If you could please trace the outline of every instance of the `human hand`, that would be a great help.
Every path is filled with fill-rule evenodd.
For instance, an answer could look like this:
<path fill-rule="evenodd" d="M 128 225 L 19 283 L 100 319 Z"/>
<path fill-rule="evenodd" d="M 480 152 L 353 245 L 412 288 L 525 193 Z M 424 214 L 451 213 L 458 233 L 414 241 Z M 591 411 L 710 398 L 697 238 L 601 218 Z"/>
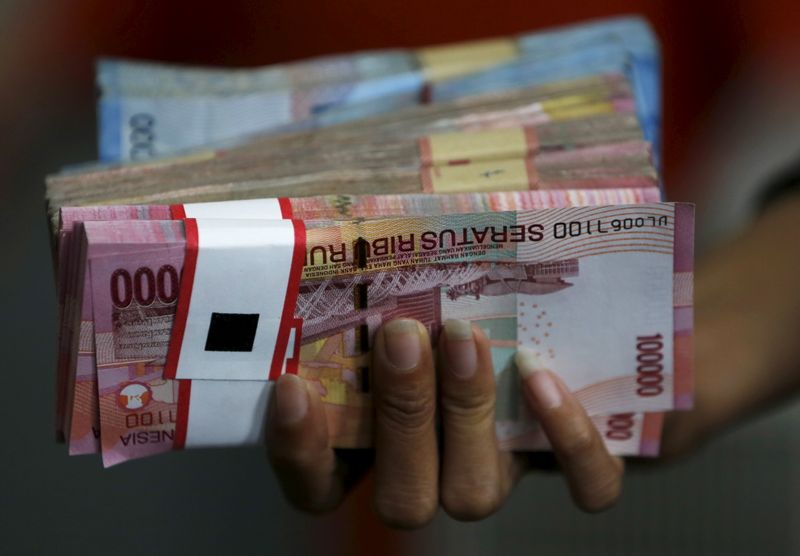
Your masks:
<path fill-rule="evenodd" d="M 488 340 L 481 330 L 466 321 L 448 321 L 440 339 L 436 366 L 426 328 L 414 321 L 404 319 L 390 322 L 376 333 L 373 351 L 373 371 L 375 509 L 386 524 L 406 528 L 420 527 L 431 520 L 440 506 L 457 520 L 475 520 L 487 517 L 502 505 L 519 478 L 534 465 L 535 457 L 498 450 L 495 432 L 495 385 Z M 346 495 L 349 488 L 373 462 L 373 453 L 331 449 L 329 445 L 324 409 L 318 392 L 293 375 L 279 379 L 268 422 L 268 449 L 271 462 L 288 500 L 299 509 L 317 513 L 334 509 Z M 599 434 L 582 407 L 556 375 L 542 368 L 532 352 L 520 351 L 516 359 L 526 399 L 550 441 L 576 504 L 587 511 L 599 511 L 613 504 L 620 494 L 623 460 L 610 456 Z M 438 406 L 441 420 L 441 439 L 437 438 L 435 415 Z"/>

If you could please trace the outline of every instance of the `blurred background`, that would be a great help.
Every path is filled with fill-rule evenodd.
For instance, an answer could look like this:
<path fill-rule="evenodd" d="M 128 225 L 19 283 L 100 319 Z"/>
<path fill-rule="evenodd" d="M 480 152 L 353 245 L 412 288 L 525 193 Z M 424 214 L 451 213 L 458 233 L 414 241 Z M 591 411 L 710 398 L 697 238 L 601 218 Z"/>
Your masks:
<path fill-rule="evenodd" d="M 524 2 L 389 0 L 226 2 L 222 3 L 77 0 L 0 1 L 0 269 L 0 346 L 3 365 L 0 410 L 3 426 L 0 466 L 0 549 L 4 554 L 273 553 L 309 552 L 331 554 L 479 554 L 740 555 L 800 554 L 800 406 L 785 407 L 725 435 L 686 461 L 628 475 L 621 503 L 606 515 L 588 516 L 573 508 L 559 476 L 533 475 L 525 479 L 501 512 L 478 524 L 460 524 L 442 514 L 425 530 L 413 533 L 387 532 L 370 514 L 368 484 L 334 515 L 317 519 L 296 513 L 283 501 L 261 450 L 195 451 L 141 460 L 104 471 L 95 458 L 68 458 L 65 447 L 54 442 L 52 428 L 56 301 L 44 209 L 44 176 L 67 164 L 96 159 L 94 59 L 101 55 L 237 67 L 271 64 L 322 54 L 374 48 L 417 46 L 510 34 L 602 16 L 637 13 L 647 16 L 661 40 L 664 76 L 664 176 L 669 199 L 697 202 L 700 252 L 736 233 L 752 214 L 754 196 L 767 179 L 800 152 L 800 8 L 793 1 L 710 0 L 690 3 L 664 0 Z"/>

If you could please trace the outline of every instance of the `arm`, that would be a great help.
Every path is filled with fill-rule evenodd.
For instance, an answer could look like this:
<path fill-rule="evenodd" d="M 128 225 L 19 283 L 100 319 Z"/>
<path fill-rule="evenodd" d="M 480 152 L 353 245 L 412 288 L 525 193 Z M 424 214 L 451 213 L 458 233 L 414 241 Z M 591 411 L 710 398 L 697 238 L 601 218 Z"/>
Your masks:
<path fill-rule="evenodd" d="M 706 258 L 698 268 L 695 295 L 696 318 L 695 329 L 696 401 L 693 411 L 669 414 L 662 445 L 665 457 L 689 452 L 706 438 L 742 419 L 797 394 L 800 389 L 800 193 L 784 196 L 769 206 L 743 235 Z"/>

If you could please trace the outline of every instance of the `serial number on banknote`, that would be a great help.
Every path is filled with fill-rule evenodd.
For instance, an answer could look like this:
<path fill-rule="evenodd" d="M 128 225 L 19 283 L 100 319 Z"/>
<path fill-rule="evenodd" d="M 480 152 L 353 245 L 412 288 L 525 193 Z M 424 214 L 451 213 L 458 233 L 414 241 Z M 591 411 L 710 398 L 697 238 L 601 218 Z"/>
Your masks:
<path fill-rule="evenodd" d="M 666 215 L 660 216 L 645 216 L 608 219 L 593 219 L 581 221 L 555 222 L 552 226 L 552 234 L 554 239 L 562 239 L 570 237 L 578 237 L 583 235 L 602 234 L 634 230 L 641 228 L 669 228 L 669 220 Z"/>

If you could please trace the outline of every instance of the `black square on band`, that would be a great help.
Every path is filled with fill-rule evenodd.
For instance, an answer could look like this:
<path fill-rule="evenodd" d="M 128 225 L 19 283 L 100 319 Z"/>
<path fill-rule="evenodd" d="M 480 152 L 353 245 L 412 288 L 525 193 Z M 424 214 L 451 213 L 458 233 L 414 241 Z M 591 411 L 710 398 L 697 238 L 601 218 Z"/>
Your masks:
<path fill-rule="evenodd" d="M 211 316 L 205 347 L 205 351 L 248 352 L 252 351 L 260 314 L 214 313 Z"/>

